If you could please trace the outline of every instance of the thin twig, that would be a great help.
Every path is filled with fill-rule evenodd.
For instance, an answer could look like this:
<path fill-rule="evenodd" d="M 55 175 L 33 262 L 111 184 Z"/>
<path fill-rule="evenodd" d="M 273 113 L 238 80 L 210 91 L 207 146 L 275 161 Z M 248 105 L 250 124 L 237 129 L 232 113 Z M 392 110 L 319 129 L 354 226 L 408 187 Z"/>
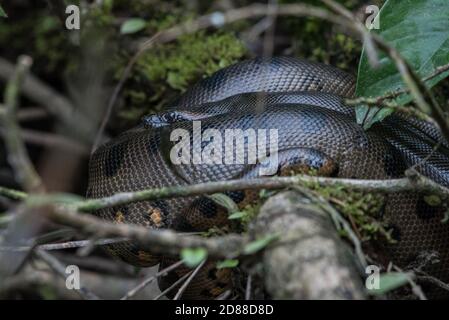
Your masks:
<path fill-rule="evenodd" d="M 0 186 L 0 196 L 1 196 L 14 200 L 20 200 L 18 201 L 24 200 L 28 197 L 27 193 L 17 190 L 4 187 Z"/>
<path fill-rule="evenodd" d="M 216 300 L 225 300 L 231 295 L 232 291 L 230 290 L 226 290 L 226 291 L 216 298 Z"/>
<path fill-rule="evenodd" d="M 345 104 L 350 105 L 358 105 L 363 104 L 371 106 L 384 106 L 390 108 L 397 109 L 407 112 L 408 108 L 403 108 L 394 102 L 388 100 L 392 100 L 403 94 L 410 93 L 410 90 L 407 88 L 402 88 L 402 89 L 387 93 L 381 96 L 371 98 L 367 97 L 349 98 L 345 100 Z M 423 78 L 422 81 L 425 82 L 429 81 L 445 72 L 449 70 L 449 64 L 445 64 L 436 68 L 433 73 L 428 76 Z M 422 112 L 418 110 L 415 111 L 420 112 L 416 115 L 422 115 Z"/>
<path fill-rule="evenodd" d="M 403 271 L 402 269 L 395 265 L 393 265 L 393 267 L 396 271 L 400 272 L 405 275 L 406 278 L 412 289 L 412 292 L 421 300 L 427 300 L 427 298 L 421 288 L 413 279 L 414 274 L 411 274 Z"/>
<path fill-rule="evenodd" d="M 176 281 L 170 286 L 155 297 L 153 300 L 157 300 L 171 291 L 175 288 L 185 280 L 191 275 L 193 271 L 190 271 L 184 275 Z"/>
<path fill-rule="evenodd" d="M 34 130 L 27 129 L 23 129 L 20 133 L 21 137 L 26 143 L 50 147 L 58 147 L 75 152 L 81 155 L 89 155 L 89 148 L 84 144 L 71 138 L 65 137 L 61 135 Z M 0 127 L 0 135 L 5 137 L 8 131 Z"/>
<path fill-rule="evenodd" d="M 428 282 L 433 284 L 447 291 L 449 291 L 449 284 L 445 283 L 442 281 L 422 271 L 418 271 L 417 273 L 418 273 L 417 279 L 419 280 Z"/>
<path fill-rule="evenodd" d="M 245 300 L 250 300 L 251 298 L 251 290 L 252 276 L 250 275 L 248 275 L 247 280 L 245 292 Z"/>
<path fill-rule="evenodd" d="M 182 295 L 187 288 L 187 286 L 191 283 L 194 278 L 198 273 L 203 266 L 205 264 L 206 260 L 203 260 L 195 269 L 180 288 L 177 293 L 173 299 L 174 300 L 178 300 Z"/>
<path fill-rule="evenodd" d="M 173 271 L 174 270 L 183 264 L 183 261 L 179 261 L 158 272 L 153 276 L 149 277 L 141 282 L 141 283 L 134 288 L 127 292 L 121 299 L 122 300 L 126 300 L 131 298 L 137 294 L 137 293 L 143 289 L 149 284 L 151 283 L 158 278 L 165 275 L 169 272 Z"/>

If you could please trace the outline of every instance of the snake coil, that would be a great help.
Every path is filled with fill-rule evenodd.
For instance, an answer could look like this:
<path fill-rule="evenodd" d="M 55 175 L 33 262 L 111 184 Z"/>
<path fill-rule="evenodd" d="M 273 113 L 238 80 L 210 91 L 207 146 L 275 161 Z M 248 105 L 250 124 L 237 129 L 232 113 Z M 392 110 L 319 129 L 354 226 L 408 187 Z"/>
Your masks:
<path fill-rule="evenodd" d="M 195 85 L 161 114 L 146 117 L 141 125 L 122 134 L 99 148 L 92 156 L 89 167 L 88 197 L 95 198 L 108 196 L 121 192 L 239 178 L 257 177 L 257 164 L 187 164 L 173 165 L 167 155 L 175 144 L 170 139 L 170 133 L 181 128 L 193 132 L 193 120 L 201 120 L 202 132 L 210 127 L 222 133 L 228 128 L 250 129 L 278 129 L 279 167 L 277 173 L 302 172 L 306 169 L 315 169 L 320 175 L 360 179 L 385 179 L 403 177 L 406 169 L 413 166 L 422 174 L 445 186 L 449 186 L 449 146 L 437 128 L 430 124 L 404 114 L 396 113 L 366 131 L 356 124 L 354 110 L 342 103 L 342 98 L 354 95 L 354 78 L 346 73 L 330 66 L 287 57 L 248 60 L 223 69 Z M 425 254 L 436 251 L 440 262 L 424 266 L 423 270 L 448 282 L 449 252 L 449 225 L 441 223 L 446 207 L 428 205 L 423 195 L 397 193 L 388 195 L 379 217 L 390 226 L 395 243 L 385 246 L 391 260 L 401 266 L 410 266 Z M 151 228 L 170 228 L 181 231 L 204 231 L 214 226 L 222 226 L 229 223 L 226 212 L 205 196 L 154 201 L 143 201 L 100 210 L 96 214 L 110 221 L 142 225 Z M 230 269 L 217 269 L 211 261 L 203 269 L 184 293 L 183 298 L 214 298 L 230 287 Z M 110 252 L 128 262 L 138 266 L 167 265 L 173 258 L 153 255 L 133 243 L 120 243 L 109 246 Z M 242 208 L 254 199 L 254 192 L 242 191 L 227 194 Z M 166 288 L 189 270 L 179 267 L 159 285 Z M 441 143 L 437 151 L 433 150 L 437 141 Z M 202 149 L 208 145 L 203 140 Z M 250 147 L 246 142 L 244 152 Z M 192 143 L 198 137 L 191 136 Z"/>

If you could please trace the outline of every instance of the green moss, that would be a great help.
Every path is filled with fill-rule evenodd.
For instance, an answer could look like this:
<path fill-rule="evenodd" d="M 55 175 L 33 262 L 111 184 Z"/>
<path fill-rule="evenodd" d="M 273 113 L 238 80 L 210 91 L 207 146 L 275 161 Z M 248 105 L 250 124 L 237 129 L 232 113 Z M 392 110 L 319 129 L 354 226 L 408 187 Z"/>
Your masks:
<path fill-rule="evenodd" d="M 362 241 L 367 241 L 382 238 L 390 242 L 394 242 L 391 236 L 391 230 L 388 229 L 388 225 L 379 218 L 382 211 L 385 205 L 385 197 L 381 194 L 367 193 L 357 192 L 340 187 L 322 187 L 316 184 L 311 184 L 307 186 L 322 196 L 338 209 L 349 221 L 357 234 L 360 236 Z"/>
<path fill-rule="evenodd" d="M 159 109 L 170 101 L 176 98 L 190 86 L 199 80 L 210 75 L 216 71 L 236 62 L 244 56 L 246 51 L 242 43 L 231 33 L 221 31 L 209 34 L 203 30 L 194 34 L 181 36 L 176 43 L 161 45 L 146 52 L 136 64 L 131 80 L 132 84 L 129 89 L 125 91 L 125 98 L 129 107 L 121 111 L 120 116 L 127 119 L 132 119 Z"/>

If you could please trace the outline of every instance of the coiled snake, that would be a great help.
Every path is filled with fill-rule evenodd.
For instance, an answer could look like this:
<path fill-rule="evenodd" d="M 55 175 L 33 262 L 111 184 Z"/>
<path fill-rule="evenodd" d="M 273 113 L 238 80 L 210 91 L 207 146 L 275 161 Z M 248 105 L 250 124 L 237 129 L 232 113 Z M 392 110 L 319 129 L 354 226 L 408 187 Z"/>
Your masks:
<path fill-rule="evenodd" d="M 176 142 L 170 140 L 170 132 L 182 128 L 191 133 L 194 120 L 201 120 L 201 130 L 215 129 L 222 133 L 228 128 L 250 129 L 278 129 L 278 174 L 315 169 L 320 175 L 359 179 L 384 179 L 402 177 L 406 169 L 414 165 L 419 172 L 444 185 L 449 187 L 449 145 L 433 125 L 400 113 L 394 114 L 365 132 L 355 121 L 354 109 L 343 104 L 342 97 L 351 97 L 354 92 L 354 80 L 352 76 L 330 66 L 287 57 L 276 58 L 248 60 L 223 69 L 195 85 L 161 114 L 146 117 L 141 125 L 122 134 L 99 148 L 92 156 L 89 167 L 88 197 L 95 198 L 108 196 L 121 192 L 246 177 L 256 177 L 259 164 L 207 164 L 188 163 L 173 165 L 167 155 Z M 421 194 L 388 194 L 381 218 L 388 222 L 396 242 L 387 246 L 392 260 L 403 267 L 411 264 L 423 253 L 438 252 L 439 262 L 424 269 L 444 281 L 448 281 L 449 251 L 449 225 L 441 223 L 446 208 L 428 205 Z M 97 214 L 110 221 L 143 225 L 149 228 L 171 228 L 181 231 L 204 231 L 216 225 L 221 226 L 228 224 L 227 213 L 206 196 L 152 201 L 143 201 L 101 210 Z M 230 287 L 230 269 L 215 269 L 214 263 L 208 263 L 184 293 L 183 298 L 213 298 Z M 111 253 L 136 266 L 150 266 L 162 261 L 161 266 L 167 265 L 173 258 L 155 256 L 131 243 L 121 243 L 108 246 Z M 241 191 L 227 194 L 241 207 L 252 201 L 253 193 Z M 188 270 L 180 268 L 159 285 L 165 288 Z M 438 141 L 442 143 L 436 152 L 431 152 Z M 198 137 L 192 134 L 190 138 L 193 144 Z M 201 150 L 208 146 L 203 140 Z M 251 146 L 245 143 L 245 152 Z"/>

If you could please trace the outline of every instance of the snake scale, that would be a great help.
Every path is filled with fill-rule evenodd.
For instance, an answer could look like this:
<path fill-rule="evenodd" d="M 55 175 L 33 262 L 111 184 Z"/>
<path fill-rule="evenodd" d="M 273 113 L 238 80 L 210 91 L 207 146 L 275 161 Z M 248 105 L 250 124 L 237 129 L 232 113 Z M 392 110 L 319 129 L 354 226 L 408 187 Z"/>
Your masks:
<path fill-rule="evenodd" d="M 354 109 L 345 105 L 342 98 L 354 95 L 355 82 L 352 76 L 331 66 L 288 57 L 274 57 L 247 60 L 225 68 L 196 84 L 160 114 L 146 117 L 140 125 L 124 133 L 97 149 L 90 160 L 87 196 L 91 198 L 105 197 L 121 192 L 239 178 L 250 178 L 258 175 L 257 164 L 188 164 L 173 165 L 167 155 L 176 142 L 170 141 L 170 133 L 179 128 L 192 132 L 193 120 L 201 120 L 202 131 L 212 128 L 222 132 L 229 128 L 277 129 L 279 162 L 277 173 L 281 175 L 313 169 L 323 176 L 360 179 L 386 179 L 403 177 L 406 169 L 413 166 L 422 174 L 449 188 L 449 147 L 436 126 L 405 114 L 396 113 L 365 131 L 356 123 Z M 421 255 L 434 252 L 438 253 L 438 262 L 425 266 L 424 270 L 444 281 L 448 282 L 449 252 L 449 225 L 441 223 L 446 209 L 442 206 L 430 206 L 422 195 L 410 193 L 388 194 L 380 217 L 389 224 L 395 242 L 385 247 L 392 261 L 404 267 L 416 262 Z M 100 210 L 96 214 L 110 221 L 141 225 L 151 228 L 170 228 L 180 231 L 204 231 L 214 226 L 223 226 L 229 223 L 226 212 L 208 197 L 192 197 L 152 201 L 143 201 Z M 214 262 L 208 262 L 184 293 L 183 298 L 215 298 L 231 286 L 231 269 L 216 269 Z M 133 243 L 118 243 L 107 247 L 111 253 L 132 264 L 139 266 L 150 266 L 159 263 L 162 269 L 176 258 L 155 256 Z M 254 201 L 254 192 L 242 191 L 226 194 L 241 207 Z M 162 288 L 166 288 L 188 271 L 187 266 L 177 269 L 159 283 Z M 203 141 L 200 148 L 206 148 L 208 144 Z M 435 151 L 434 147 L 439 141 L 441 146 Z M 250 147 L 246 142 L 245 151 Z M 199 138 L 192 135 L 191 140 Z"/>

